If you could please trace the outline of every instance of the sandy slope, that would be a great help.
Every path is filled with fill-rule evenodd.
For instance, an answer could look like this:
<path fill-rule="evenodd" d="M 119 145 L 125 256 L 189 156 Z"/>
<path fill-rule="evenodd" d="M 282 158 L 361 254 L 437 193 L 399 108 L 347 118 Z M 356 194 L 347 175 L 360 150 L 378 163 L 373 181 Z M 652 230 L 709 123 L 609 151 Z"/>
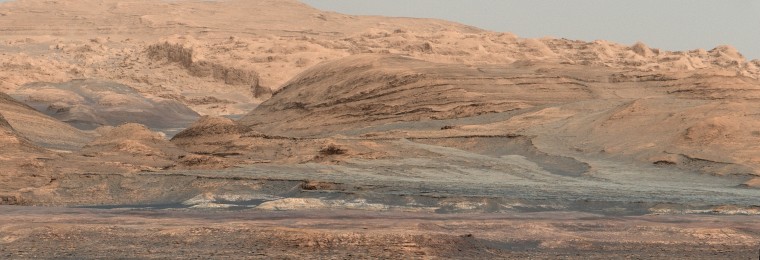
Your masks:
<path fill-rule="evenodd" d="M 0 94 L 0 112 L 7 121 L 18 134 L 36 144 L 47 148 L 73 150 L 81 147 L 92 138 L 92 135 L 83 132 L 69 125 L 49 117 L 1 92 Z"/>
<path fill-rule="evenodd" d="M 393 55 L 358 55 L 315 67 L 297 77 L 240 121 L 258 132 L 291 136 L 328 136 L 338 133 L 368 137 L 416 137 L 484 135 L 506 136 L 519 134 L 533 136 L 541 149 L 563 155 L 601 156 L 611 158 L 633 157 L 647 163 L 671 165 L 718 174 L 757 175 L 760 168 L 755 153 L 758 149 L 758 106 L 755 101 L 760 90 L 760 81 L 742 76 L 729 77 L 697 72 L 663 74 L 631 71 L 613 68 L 549 63 L 515 63 L 505 66 L 468 66 L 432 63 Z M 452 120 L 478 116 L 482 118 L 463 122 Z"/>
<path fill-rule="evenodd" d="M 101 126 L 114 126 L 126 123 L 140 123 L 155 129 L 166 130 L 186 127 L 192 122 L 198 118 L 198 114 L 186 106 L 174 100 L 158 99 L 150 99 L 136 92 L 128 86 L 106 81 L 90 80 L 74 80 L 69 82 L 57 83 L 35 83 L 24 85 L 16 91 L 14 97 L 34 107 L 43 113 L 81 129 L 92 130 Z"/>
<path fill-rule="evenodd" d="M 2 135 L 0 135 L 0 142 L 2 145 L 3 149 L 24 148 L 31 148 L 33 145 L 26 138 L 22 136 L 17 132 L 13 128 L 1 114 L 0 116 L 0 131 L 2 131 Z"/>

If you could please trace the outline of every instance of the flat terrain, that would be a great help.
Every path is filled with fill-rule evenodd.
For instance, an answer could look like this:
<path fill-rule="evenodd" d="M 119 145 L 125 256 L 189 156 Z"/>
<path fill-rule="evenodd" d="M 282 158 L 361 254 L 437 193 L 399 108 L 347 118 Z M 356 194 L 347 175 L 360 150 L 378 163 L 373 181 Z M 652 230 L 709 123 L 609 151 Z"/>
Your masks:
<path fill-rule="evenodd" d="M 107 210 L 47 208 L 1 207 L 0 230 L 0 256 L 7 258 L 46 258 L 69 259 L 94 258 L 140 258 L 157 259 L 185 255 L 200 259 L 229 257 L 249 259 L 281 258 L 285 259 L 308 258 L 344 259 L 349 258 L 419 259 L 442 258 L 470 259 L 479 258 L 519 258 L 552 259 L 561 258 L 608 259 L 610 255 L 620 258 L 717 259 L 755 259 L 758 255 L 760 228 L 754 217 L 672 216 L 610 217 L 574 212 L 436 215 L 398 212 L 386 213 L 370 213 L 363 211 L 325 211 L 265 212 L 250 210 L 233 211 L 135 210 Z"/>

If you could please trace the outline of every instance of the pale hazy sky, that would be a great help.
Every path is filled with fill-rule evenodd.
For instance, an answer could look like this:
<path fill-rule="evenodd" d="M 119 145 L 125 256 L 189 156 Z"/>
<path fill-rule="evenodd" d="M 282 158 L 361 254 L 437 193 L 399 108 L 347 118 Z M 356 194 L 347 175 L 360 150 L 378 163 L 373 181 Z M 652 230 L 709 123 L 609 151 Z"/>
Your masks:
<path fill-rule="evenodd" d="M 760 0 L 556 0 L 301 0 L 320 9 L 352 14 L 437 18 L 454 21 L 494 31 L 512 32 L 522 37 L 534 38 L 548 36 L 589 41 L 599 39 L 609 40 L 625 44 L 632 44 L 639 40 L 653 47 L 669 50 L 708 49 L 724 44 L 733 45 L 749 59 L 760 59 Z"/>

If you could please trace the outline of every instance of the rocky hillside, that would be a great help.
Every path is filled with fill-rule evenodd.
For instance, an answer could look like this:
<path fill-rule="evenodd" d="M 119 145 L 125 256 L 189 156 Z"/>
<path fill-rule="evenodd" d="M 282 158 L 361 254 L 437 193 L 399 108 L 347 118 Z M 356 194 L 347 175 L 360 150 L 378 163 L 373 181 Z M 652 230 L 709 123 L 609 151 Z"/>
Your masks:
<path fill-rule="evenodd" d="M 665 51 L 639 43 L 630 46 L 604 41 L 588 42 L 564 39 L 525 39 L 509 33 L 490 32 L 459 24 L 439 20 L 346 15 L 318 10 L 293 0 L 169 1 L 64 0 L 51 2 L 29 1 L 14 1 L 0 4 L 0 27 L 6 28 L 0 38 L 0 52 L 3 56 L 0 89 L 12 94 L 22 85 L 37 82 L 64 82 L 82 78 L 106 80 L 129 86 L 145 96 L 171 99 L 184 103 L 202 115 L 243 115 L 269 97 L 267 89 L 277 90 L 293 77 L 317 64 L 357 54 L 370 53 L 400 54 L 431 62 L 476 66 L 488 64 L 503 65 L 518 62 L 545 62 L 596 67 L 605 67 L 663 74 L 691 71 L 716 71 L 727 76 L 758 77 L 760 60 L 748 61 L 735 49 L 729 46 L 720 46 L 710 50 Z"/>
<path fill-rule="evenodd" d="M 726 76 L 719 70 L 663 72 L 632 70 L 603 66 L 546 62 L 520 62 L 499 66 L 492 65 L 470 66 L 428 62 L 395 55 L 358 55 L 318 66 L 298 76 L 240 121 L 244 124 L 262 133 L 302 137 L 323 137 L 337 134 L 370 138 L 425 138 L 447 136 L 531 136 L 540 150 L 566 156 L 587 156 L 625 160 L 633 158 L 643 162 L 726 175 L 760 175 L 760 163 L 755 156 L 760 139 L 759 106 L 760 81 L 751 77 L 738 75 Z"/>
<path fill-rule="evenodd" d="M 321 168 L 319 175 L 342 170 L 352 179 L 358 171 L 395 184 L 397 180 L 426 182 L 446 175 L 452 183 L 469 177 L 477 188 L 501 177 L 502 184 L 520 184 L 525 190 L 569 182 L 566 191 L 611 184 L 605 191 L 618 192 L 618 180 L 635 190 L 640 183 L 635 173 L 648 173 L 643 198 L 670 188 L 689 198 L 689 188 L 665 182 L 651 172 L 680 174 L 705 173 L 740 177 L 703 182 L 752 198 L 751 192 L 737 191 L 735 186 L 760 174 L 760 102 L 760 60 L 748 60 L 729 45 L 703 50 L 667 51 L 640 43 L 631 44 L 551 38 L 531 39 L 440 20 L 346 15 L 318 10 L 293 0 L 164 1 L 72 0 L 45 1 L 19 0 L 0 3 L 0 92 L 0 117 L 0 141 L 10 153 L 0 154 L 0 176 L 0 190 L 15 198 L 63 204 L 74 201 L 100 202 L 129 190 L 135 197 L 149 197 L 138 188 L 97 181 L 118 179 L 130 184 L 138 176 L 179 169 L 219 169 L 233 166 L 275 168 L 261 172 L 290 174 L 295 169 Z M 759 178 L 744 184 L 757 187 Z M 241 170 L 241 175 L 249 176 L 253 171 Z M 24 194 L 26 186 L 38 189 Z M 166 175 L 166 184 L 177 176 Z M 66 177 L 69 184 L 55 181 Z"/>

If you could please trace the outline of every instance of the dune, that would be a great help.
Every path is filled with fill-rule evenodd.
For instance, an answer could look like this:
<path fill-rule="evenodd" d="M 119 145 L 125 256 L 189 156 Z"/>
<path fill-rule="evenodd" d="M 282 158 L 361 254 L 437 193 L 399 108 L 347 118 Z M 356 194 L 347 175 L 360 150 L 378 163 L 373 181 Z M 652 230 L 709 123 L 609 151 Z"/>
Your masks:
<path fill-rule="evenodd" d="M 183 104 L 174 100 L 147 97 L 136 92 L 129 86 L 113 82 L 96 80 L 74 80 L 69 82 L 57 83 L 46 83 L 42 82 L 26 84 L 17 90 L 14 95 L 18 99 L 50 116 L 83 130 L 92 130 L 101 126 L 116 126 L 126 123 L 139 123 L 154 129 L 160 129 L 167 131 L 184 128 L 198 118 L 198 114 Z"/>
<path fill-rule="evenodd" d="M 19 135 L 27 139 L 34 144 L 47 148 L 67 150 L 75 150 L 82 147 L 94 137 L 92 134 L 86 133 L 37 111 L 33 108 L 18 101 L 3 93 L 0 93 L 0 111 L 5 119 Z"/>

